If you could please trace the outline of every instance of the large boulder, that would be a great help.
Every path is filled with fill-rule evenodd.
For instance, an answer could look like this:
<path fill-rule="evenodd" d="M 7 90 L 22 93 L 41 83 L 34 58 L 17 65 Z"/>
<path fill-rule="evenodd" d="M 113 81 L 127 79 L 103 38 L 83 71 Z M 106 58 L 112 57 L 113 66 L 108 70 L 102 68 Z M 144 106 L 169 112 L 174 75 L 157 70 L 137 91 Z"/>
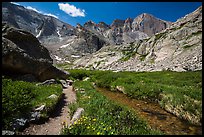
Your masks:
<path fill-rule="evenodd" d="M 68 75 L 68 73 L 62 70 L 58 69 L 52 65 L 53 61 L 51 58 L 47 49 L 41 45 L 37 38 L 30 33 L 22 30 L 11 27 L 6 24 L 2 24 L 2 66 L 3 74 L 16 75 L 20 75 L 31 74 L 37 78 L 38 80 L 43 81 L 47 79 L 56 78 L 66 79 Z"/>

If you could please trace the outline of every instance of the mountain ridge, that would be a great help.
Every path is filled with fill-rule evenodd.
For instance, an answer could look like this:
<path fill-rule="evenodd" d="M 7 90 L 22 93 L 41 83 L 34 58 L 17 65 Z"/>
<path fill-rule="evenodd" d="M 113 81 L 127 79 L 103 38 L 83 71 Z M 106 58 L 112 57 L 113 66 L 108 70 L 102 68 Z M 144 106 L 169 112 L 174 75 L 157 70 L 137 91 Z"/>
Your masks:
<path fill-rule="evenodd" d="M 2 22 L 6 22 L 15 27 L 20 28 L 32 33 L 35 37 L 36 36 L 45 47 L 48 48 L 54 60 L 60 62 L 53 56 L 59 56 L 59 58 L 64 58 L 64 61 L 69 61 L 74 59 L 68 54 L 76 54 L 77 50 L 79 55 L 77 56 L 81 56 L 92 53 L 100 49 L 100 47 L 111 44 L 115 45 L 119 45 L 123 43 L 128 43 L 132 42 L 137 39 L 143 39 L 149 36 L 138 29 L 132 30 L 132 22 L 128 24 L 128 19 L 126 19 L 127 21 L 118 19 L 113 20 L 112 24 L 109 25 L 102 21 L 97 24 L 92 21 L 88 21 L 79 27 L 77 24 L 75 27 L 56 18 L 51 16 L 44 15 L 30 9 L 26 9 L 25 7 L 16 5 L 11 3 L 4 2 L 2 5 L 2 11 L 3 15 L 2 18 Z M 88 36 L 83 38 L 77 34 L 81 34 L 80 29 L 77 28 L 82 28 L 82 27 L 87 30 L 83 33 Z M 96 43 L 91 44 L 86 38 L 92 39 L 94 37 L 99 37 L 94 42 Z M 63 52 L 61 47 L 65 47 L 64 50 L 73 50 L 68 52 Z M 118 26 L 117 20 L 123 21 L 122 22 L 121 26 Z M 81 49 L 82 46 L 87 49 Z M 68 44 L 70 46 L 64 46 Z M 99 43 L 104 43 L 102 45 Z M 78 38 L 80 37 L 80 39 L 75 39 Z M 157 30 L 160 31 L 161 29 Z M 68 58 L 65 58 L 67 56 Z M 139 28 L 141 27 L 136 27 Z"/>
<path fill-rule="evenodd" d="M 103 61 L 107 63 L 100 69 L 108 69 L 117 70 L 118 63 L 123 65 L 120 70 L 141 71 L 146 71 L 168 69 L 176 70 L 180 71 L 201 69 L 200 64 L 195 68 L 189 68 L 188 64 L 186 68 L 181 65 L 176 65 L 170 61 L 175 60 L 170 58 L 170 54 L 172 54 L 172 58 L 175 54 L 182 55 L 175 48 L 185 53 L 192 55 L 187 49 L 190 47 L 194 50 L 194 46 L 191 46 L 194 42 L 194 45 L 200 45 L 200 39 L 202 31 L 200 27 L 200 21 L 202 13 L 202 6 L 192 12 L 174 22 L 165 21 L 155 17 L 153 15 L 146 13 L 142 13 L 134 18 L 128 18 L 124 20 L 116 19 L 109 25 L 102 21 L 98 23 L 94 23 L 91 19 L 82 25 L 78 23 L 75 27 L 65 23 L 53 17 L 45 16 L 34 11 L 35 14 L 26 14 L 24 15 L 30 17 L 31 23 L 33 28 L 25 27 L 30 29 L 40 41 L 49 51 L 54 62 L 55 63 L 73 63 L 77 66 L 83 66 L 88 67 L 88 65 L 98 69 L 100 65 L 96 66 L 94 62 L 89 61 L 89 64 L 86 59 L 94 55 L 95 57 L 99 53 L 107 48 L 112 47 L 111 50 L 116 50 L 115 53 L 107 53 L 111 55 L 110 61 Z M 19 24 L 23 27 L 23 21 L 19 21 L 19 18 L 23 18 L 24 12 L 28 10 L 24 8 L 25 11 L 21 11 L 20 15 L 14 12 L 4 5 L 2 9 L 3 14 L 2 21 L 7 21 L 8 23 Z M 196 50 L 194 54 L 198 53 L 198 60 L 200 60 L 200 55 L 203 54 Z M 164 62 L 166 54 L 170 60 L 167 59 L 169 63 Z M 160 66 L 155 66 L 154 61 L 160 62 Z M 117 50 L 122 50 L 124 51 L 117 56 Z M 100 64 L 103 60 L 94 60 Z M 11 20 L 8 16 L 12 15 L 14 16 Z M 197 24 L 197 26 L 192 22 L 194 19 Z M 136 60 L 132 56 L 137 54 Z M 132 60 L 132 64 L 126 62 Z M 12 7 L 18 8 L 17 4 Z M 35 19 L 38 17 L 43 20 Z M 133 67 L 127 67 L 128 64 Z M 84 65 L 83 61 L 87 63 Z M 164 51 L 160 51 L 161 48 Z M 77 60 L 81 58 L 81 61 Z M 189 41 L 190 45 L 187 44 Z M 177 66 L 176 69 L 173 67 Z M 184 47 L 186 48 L 184 52 Z"/>

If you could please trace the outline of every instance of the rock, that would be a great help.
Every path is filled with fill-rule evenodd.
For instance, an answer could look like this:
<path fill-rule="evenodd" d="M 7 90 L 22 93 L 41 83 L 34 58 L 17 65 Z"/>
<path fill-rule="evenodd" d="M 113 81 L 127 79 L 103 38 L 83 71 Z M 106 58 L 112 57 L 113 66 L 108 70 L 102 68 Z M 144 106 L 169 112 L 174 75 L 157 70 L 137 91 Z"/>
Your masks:
<path fill-rule="evenodd" d="M 7 130 L 2 130 L 2 135 L 15 135 L 15 132 Z"/>
<path fill-rule="evenodd" d="M 87 81 L 91 78 L 88 77 L 83 80 L 83 81 Z"/>
<path fill-rule="evenodd" d="M 140 15 L 135 18 L 132 23 L 132 29 L 134 30 L 138 30 L 145 33 L 149 36 L 151 36 L 161 31 L 162 30 L 163 30 L 170 26 L 171 22 L 167 22 L 167 21 L 160 20 L 156 18 L 152 15 L 145 13 L 144 13 Z"/>
<path fill-rule="evenodd" d="M 49 79 L 51 80 L 47 80 L 41 83 L 36 84 L 37 86 L 41 85 L 45 85 L 56 84 L 58 82 L 54 79 Z"/>
<path fill-rule="evenodd" d="M 41 105 L 41 106 L 35 109 L 35 111 L 40 111 L 44 110 L 45 106 L 46 105 Z"/>
<path fill-rule="evenodd" d="M 25 75 L 24 75 L 17 77 L 17 80 L 20 80 L 30 82 L 36 82 L 38 80 L 35 78 L 36 77 L 31 74 L 27 74 Z"/>
<path fill-rule="evenodd" d="M 57 95 L 53 94 L 51 95 L 47 98 L 53 99 L 57 98 Z"/>
<path fill-rule="evenodd" d="M 74 122 L 78 120 L 83 112 L 84 112 L 84 109 L 82 108 L 77 108 L 77 109 L 74 114 L 72 118 L 69 126 L 74 124 Z"/>
<path fill-rule="evenodd" d="M 128 94 L 125 92 L 125 88 L 121 86 L 116 86 L 116 90 L 123 93 L 124 94 Z"/>
<path fill-rule="evenodd" d="M 70 80 L 66 80 L 66 81 L 70 87 L 72 85 L 74 81 Z"/>
<path fill-rule="evenodd" d="M 52 60 L 47 49 L 41 45 L 37 38 L 28 32 L 8 26 L 7 24 L 2 24 L 2 70 L 3 74 L 8 75 L 12 75 L 16 74 L 21 75 L 30 74 L 34 76 L 39 80 L 42 81 L 47 79 L 56 78 L 67 78 L 68 74 L 69 73 L 62 71 L 64 70 L 60 70 L 52 65 Z"/>
<path fill-rule="evenodd" d="M 37 112 L 31 112 L 30 120 L 28 121 L 35 122 L 33 121 L 38 121 L 40 119 L 41 115 L 41 113 L 36 111 Z"/>
<path fill-rule="evenodd" d="M 63 88 L 68 88 L 68 86 L 69 86 L 65 80 L 59 80 L 62 85 Z"/>
<path fill-rule="evenodd" d="M 25 127 L 28 122 L 28 119 L 22 118 L 18 119 L 17 119 L 13 122 L 12 126 L 14 130 L 20 130 Z"/>

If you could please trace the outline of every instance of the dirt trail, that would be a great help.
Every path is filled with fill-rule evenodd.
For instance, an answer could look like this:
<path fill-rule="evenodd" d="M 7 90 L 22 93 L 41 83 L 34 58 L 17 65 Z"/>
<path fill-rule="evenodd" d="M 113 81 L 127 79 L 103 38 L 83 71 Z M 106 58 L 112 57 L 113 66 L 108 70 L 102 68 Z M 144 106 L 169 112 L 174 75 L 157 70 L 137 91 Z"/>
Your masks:
<path fill-rule="evenodd" d="M 59 135 L 63 126 L 62 122 L 63 123 L 65 120 L 69 125 L 71 118 L 68 112 L 69 112 L 68 104 L 72 103 L 76 101 L 76 95 L 74 91 L 72 86 L 67 87 L 69 88 L 63 89 L 63 93 L 62 98 L 57 107 L 54 113 L 50 116 L 49 120 L 42 124 L 32 124 L 22 132 L 22 135 Z"/>

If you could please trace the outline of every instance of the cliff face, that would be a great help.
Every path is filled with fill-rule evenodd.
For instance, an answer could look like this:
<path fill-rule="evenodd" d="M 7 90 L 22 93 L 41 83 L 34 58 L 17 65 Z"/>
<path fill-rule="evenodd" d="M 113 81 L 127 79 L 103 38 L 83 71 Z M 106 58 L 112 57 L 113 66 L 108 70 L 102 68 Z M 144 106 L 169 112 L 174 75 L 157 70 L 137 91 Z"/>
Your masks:
<path fill-rule="evenodd" d="M 132 29 L 135 31 L 139 31 L 143 32 L 149 36 L 152 36 L 157 33 L 167 28 L 171 25 L 171 22 L 164 21 L 160 19 L 158 19 L 152 15 L 145 13 L 142 14 L 135 18 L 132 24 Z"/>
<path fill-rule="evenodd" d="M 157 18 L 152 15 L 145 13 L 136 17 L 134 20 L 130 18 L 128 18 L 125 20 L 115 19 L 110 26 L 104 23 L 104 25 L 103 26 L 96 24 L 92 21 L 89 21 L 84 24 L 84 27 L 88 30 L 92 31 L 92 32 L 104 37 L 107 39 L 108 39 L 109 43 L 118 45 L 128 43 L 134 42 L 135 40 L 142 39 L 146 38 L 155 34 L 165 29 L 170 26 L 171 22 L 164 21 Z"/>
<path fill-rule="evenodd" d="M 202 70 L 202 7 L 199 7 L 197 10 L 189 14 L 173 23 L 168 28 L 163 30 L 155 35 L 143 40 L 138 40 L 130 44 L 124 44 L 119 47 L 112 46 L 104 47 L 100 50 L 98 52 L 75 61 L 75 66 L 78 67 L 83 66 L 83 67 L 99 69 L 103 70 L 128 71 L 159 71 L 163 70 L 184 71 L 189 71 Z"/>

